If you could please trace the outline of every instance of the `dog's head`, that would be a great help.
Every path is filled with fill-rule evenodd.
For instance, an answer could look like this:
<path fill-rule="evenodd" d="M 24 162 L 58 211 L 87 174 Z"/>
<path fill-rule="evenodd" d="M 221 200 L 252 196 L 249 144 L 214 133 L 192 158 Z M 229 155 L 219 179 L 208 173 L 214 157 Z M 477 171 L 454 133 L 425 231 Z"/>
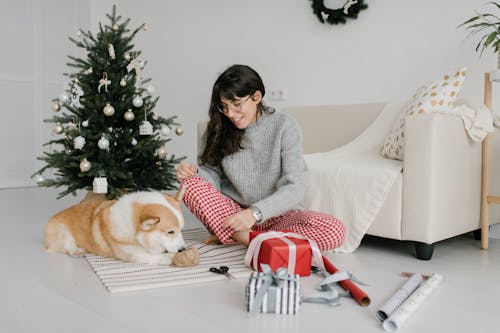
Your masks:
<path fill-rule="evenodd" d="M 184 227 L 184 220 L 181 209 L 181 202 L 184 191 L 182 187 L 177 194 L 173 197 L 157 192 L 137 192 L 125 195 L 118 200 L 110 209 L 110 232 L 116 240 L 127 243 L 136 242 L 148 252 L 152 254 L 158 254 L 166 252 L 170 252 L 174 253 L 182 250 L 186 247 L 180 230 Z"/>

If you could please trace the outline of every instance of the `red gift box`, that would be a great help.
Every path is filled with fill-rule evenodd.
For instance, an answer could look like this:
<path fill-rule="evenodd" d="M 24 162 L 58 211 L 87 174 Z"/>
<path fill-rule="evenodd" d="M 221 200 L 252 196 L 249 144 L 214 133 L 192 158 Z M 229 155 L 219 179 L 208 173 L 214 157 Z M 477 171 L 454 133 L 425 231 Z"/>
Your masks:
<path fill-rule="evenodd" d="M 301 239 L 290 236 L 283 236 L 262 240 L 258 254 L 258 272 L 262 271 L 260 264 L 268 264 L 274 272 L 275 270 L 282 267 L 289 269 L 294 266 L 293 272 L 287 272 L 290 274 L 298 274 L 301 276 L 308 276 L 311 274 L 312 256 L 311 243 L 306 239 Z M 294 265 L 289 265 L 290 246 L 295 245 L 295 260 Z M 254 232 L 256 231 L 250 233 L 250 244 L 254 238 L 264 232 Z M 289 244 L 290 241 L 294 244 Z M 249 250 L 252 248 L 249 245 Z"/>

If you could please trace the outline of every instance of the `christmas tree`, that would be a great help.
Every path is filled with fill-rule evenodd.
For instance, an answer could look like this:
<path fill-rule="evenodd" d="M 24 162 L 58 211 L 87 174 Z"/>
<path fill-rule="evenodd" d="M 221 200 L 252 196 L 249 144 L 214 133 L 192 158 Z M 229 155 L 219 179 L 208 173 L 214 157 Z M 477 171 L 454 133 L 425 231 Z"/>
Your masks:
<path fill-rule="evenodd" d="M 115 198 L 126 192 L 145 190 L 171 190 L 176 187 L 175 166 L 182 158 L 177 158 L 173 155 L 168 156 L 165 144 L 170 140 L 169 135 L 173 128 L 178 136 L 184 134 L 181 125 L 175 121 L 176 117 L 163 118 L 153 112 L 159 98 L 153 96 L 155 88 L 150 84 L 151 79 L 143 79 L 141 74 L 146 62 L 141 56 L 141 51 L 134 51 L 133 39 L 138 32 L 147 30 L 145 23 L 132 32 L 127 27 L 131 19 L 122 20 L 121 16 L 116 16 L 116 8 L 114 5 L 111 14 L 106 15 L 109 20 L 109 25 L 99 24 L 99 31 L 95 36 L 89 31 L 78 31 L 78 38 L 68 38 L 78 47 L 83 49 L 87 55 L 86 59 L 69 56 L 70 60 L 68 64 L 76 72 L 63 74 L 69 78 L 67 88 L 58 98 L 53 100 L 52 108 L 57 114 L 44 122 L 53 123 L 52 131 L 57 137 L 43 145 L 50 148 L 38 159 L 47 163 L 34 176 L 39 186 L 54 187 L 64 187 L 58 198 L 81 189 L 87 189 L 99 193 L 106 193 L 107 198 Z M 55 169 L 54 177 L 44 179 L 43 172 L 50 168 Z"/>

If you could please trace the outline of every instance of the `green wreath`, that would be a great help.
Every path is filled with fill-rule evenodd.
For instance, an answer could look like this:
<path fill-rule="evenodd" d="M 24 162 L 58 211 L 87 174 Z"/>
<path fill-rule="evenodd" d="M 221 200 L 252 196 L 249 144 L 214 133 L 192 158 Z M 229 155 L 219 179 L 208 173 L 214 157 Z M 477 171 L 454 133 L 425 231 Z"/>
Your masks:
<path fill-rule="evenodd" d="M 313 2 L 311 4 L 314 13 L 318 18 L 321 23 L 338 24 L 340 23 L 345 24 L 346 22 L 346 18 L 356 19 L 360 11 L 369 7 L 364 2 L 364 0 L 347 0 L 344 5 L 340 8 L 334 9 L 327 8 L 324 3 L 324 0 L 309 0 Z"/>

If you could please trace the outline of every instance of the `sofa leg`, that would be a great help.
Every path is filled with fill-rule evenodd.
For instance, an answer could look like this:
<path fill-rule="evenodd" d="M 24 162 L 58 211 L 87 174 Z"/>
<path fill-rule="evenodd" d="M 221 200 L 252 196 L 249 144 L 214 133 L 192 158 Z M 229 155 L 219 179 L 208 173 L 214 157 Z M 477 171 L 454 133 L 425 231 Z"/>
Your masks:
<path fill-rule="evenodd" d="M 420 260 L 430 260 L 432 257 L 434 249 L 434 244 L 430 244 L 419 242 L 415 242 L 415 244 L 416 258 Z"/>

